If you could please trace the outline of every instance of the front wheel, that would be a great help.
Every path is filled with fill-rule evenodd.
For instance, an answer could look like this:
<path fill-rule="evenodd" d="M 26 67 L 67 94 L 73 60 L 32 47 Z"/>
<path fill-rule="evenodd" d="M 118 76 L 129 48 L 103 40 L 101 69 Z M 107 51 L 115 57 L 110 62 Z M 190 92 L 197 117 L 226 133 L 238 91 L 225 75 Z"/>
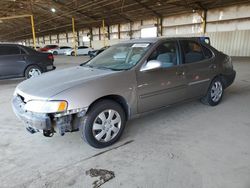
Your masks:
<path fill-rule="evenodd" d="M 111 100 L 103 100 L 99 102 L 98 102 L 93 106 L 91 108 L 87 114 L 81 126 L 80 125 L 80 130 L 81 136 L 85 142 L 86 142 L 90 145 L 96 148 L 103 148 L 111 145 L 115 143 L 120 137 L 124 129 L 126 122 L 125 114 L 124 111 L 121 106 L 117 103 Z"/>
<path fill-rule="evenodd" d="M 207 96 L 204 96 L 201 100 L 202 102 L 211 106 L 215 106 L 219 104 L 221 102 L 224 92 L 224 88 L 222 80 L 218 77 L 219 78 L 215 78 L 212 82 L 206 95 Z"/>

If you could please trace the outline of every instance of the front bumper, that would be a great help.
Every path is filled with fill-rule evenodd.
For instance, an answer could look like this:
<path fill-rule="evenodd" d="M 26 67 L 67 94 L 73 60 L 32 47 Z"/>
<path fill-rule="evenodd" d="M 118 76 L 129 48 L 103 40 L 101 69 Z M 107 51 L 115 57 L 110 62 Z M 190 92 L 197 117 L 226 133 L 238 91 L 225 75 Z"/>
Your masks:
<path fill-rule="evenodd" d="M 22 101 L 21 97 L 17 96 L 15 96 L 12 100 L 12 107 L 14 112 L 19 119 L 24 122 L 25 125 L 27 129 L 27 127 L 31 127 L 38 130 L 50 130 L 52 129 L 50 117 L 46 114 L 42 114 L 30 112 L 26 111 L 24 108 L 25 103 Z"/>
<path fill-rule="evenodd" d="M 65 132 L 71 132 L 78 131 L 80 125 L 83 117 L 85 116 L 86 110 L 85 108 L 81 109 L 71 110 L 63 113 L 57 114 L 52 114 L 36 113 L 28 111 L 25 110 L 24 105 L 25 107 L 25 102 L 23 101 L 21 96 L 17 95 L 12 100 L 12 107 L 14 112 L 19 119 L 24 123 L 27 130 L 32 134 L 40 131 L 41 129 L 43 132 L 44 136 L 49 136 L 49 137 L 53 136 L 54 132 L 58 132 L 54 130 L 58 130 L 59 134 L 64 136 Z"/>
<path fill-rule="evenodd" d="M 63 53 L 65 54 L 64 55 L 70 56 L 72 52 L 70 51 L 71 52 L 68 51 Z"/>

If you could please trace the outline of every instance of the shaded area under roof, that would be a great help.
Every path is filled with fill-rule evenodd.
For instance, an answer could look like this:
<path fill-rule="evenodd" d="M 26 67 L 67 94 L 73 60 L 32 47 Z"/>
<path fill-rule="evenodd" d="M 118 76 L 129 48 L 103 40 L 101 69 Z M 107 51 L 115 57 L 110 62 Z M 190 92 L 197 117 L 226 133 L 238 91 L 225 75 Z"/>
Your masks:
<path fill-rule="evenodd" d="M 49 34 L 55 34 L 67 31 L 71 31 L 71 18 L 74 17 L 77 29 L 100 26 L 102 19 L 105 19 L 106 24 L 109 25 L 121 23 L 126 23 L 154 17 L 162 17 L 191 12 L 194 10 L 203 10 L 232 5 L 246 3 L 250 3 L 250 0 L 169 0 L 91 0 L 14 0 L 0 0 L 0 17 L 13 16 L 27 14 L 33 14 L 35 19 L 36 31 L 37 36 L 43 36 Z M 31 31 L 30 18 L 20 18 L 6 21 L 4 20 L 0 20 L 0 41 L 10 41 L 19 40 L 32 37 Z M 56 12 L 52 13 L 51 8 L 55 8 Z"/>

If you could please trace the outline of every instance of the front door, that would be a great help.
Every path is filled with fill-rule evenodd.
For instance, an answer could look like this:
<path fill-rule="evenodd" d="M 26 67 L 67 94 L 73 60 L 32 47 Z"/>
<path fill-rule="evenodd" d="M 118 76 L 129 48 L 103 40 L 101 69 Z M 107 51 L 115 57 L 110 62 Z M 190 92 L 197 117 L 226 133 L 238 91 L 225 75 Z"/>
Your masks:
<path fill-rule="evenodd" d="M 186 86 L 185 71 L 182 65 L 179 64 L 179 52 L 177 42 L 173 40 L 169 40 L 164 42 L 157 47 L 149 57 L 147 61 L 153 60 L 162 61 L 163 67 L 159 69 L 146 72 L 137 71 L 137 83 L 138 105 L 138 109 L 139 113 L 143 113 L 159 108 L 164 107 L 177 102 L 184 100 L 186 92 Z"/>

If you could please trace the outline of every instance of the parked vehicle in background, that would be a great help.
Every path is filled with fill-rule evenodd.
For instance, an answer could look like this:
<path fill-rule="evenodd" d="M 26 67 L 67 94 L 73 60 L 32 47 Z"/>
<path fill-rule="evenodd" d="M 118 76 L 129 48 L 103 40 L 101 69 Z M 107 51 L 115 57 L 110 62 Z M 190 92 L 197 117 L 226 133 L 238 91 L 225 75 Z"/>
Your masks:
<path fill-rule="evenodd" d="M 50 53 L 44 53 L 38 52 L 35 50 L 31 48 L 20 45 L 14 44 L 0 44 L 0 78 L 9 78 L 24 77 L 29 78 L 37 76 L 43 73 L 43 72 L 47 72 L 55 69 L 54 64 L 53 66 L 54 59 L 52 54 Z"/>
<path fill-rule="evenodd" d="M 68 46 L 64 46 L 60 47 L 53 49 L 47 51 L 51 53 L 54 55 L 60 55 L 64 54 L 67 50 L 71 50 L 72 48 Z"/>
<path fill-rule="evenodd" d="M 29 46 L 27 47 L 37 50 L 38 52 L 41 47 L 40 46 L 36 46 L 36 48 L 33 47 L 35 46 Z"/>
<path fill-rule="evenodd" d="M 76 54 L 79 55 L 88 55 L 89 51 L 93 50 L 93 49 L 87 46 L 79 46 L 76 50 Z M 74 56 L 75 54 L 74 49 L 69 49 L 65 51 L 64 54 L 68 56 Z"/>
<path fill-rule="evenodd" d="M 90 58 L 92 58 L 103 52 L 105 50 L 109 48 L 111 46 L 107 46 L 102 48 L 101 49 L 89 51 L 88 56 L 89 54 Z"/>
<path fill-rule="evenodd" d="M 44 47 L 39 49 L 40 52 L 48 52 L 50 50 L 55 49 L 59 47 L 58 45 L 48 45 L 44 46 Z"/>
<path fill-rule="evenodd" d="M 128 41 L 112 46 L 99 55 L 84 64 L 80 66 L 46 74 L 34 79 L 25 81 L 18 85 L 15 91 L 12 104 L 14 111 L 19 118 L 23 120 L 28 129 L 32 134 L 42 129 L 44 136 L 52 137 L 55 132 L 63 135 L 67 132 L 80 130 L 81 137 L 90 145 L 97 148 L 102 148 L 110 145 L 116 142 L 120 137 L 124 129 L 127 120 L 138 117 L 146 113 L 172 105 L 193 99 L 200 99 L 204 103 L 213 106 L 218 105 L 221 101 L 223 96 L 224 90 L 232 84 L 236 74 L 230 57 L 218 51 L 211 46 L 203 42 L 198 38 L 154 38 L 150 39 L 141 39 Z"/>

